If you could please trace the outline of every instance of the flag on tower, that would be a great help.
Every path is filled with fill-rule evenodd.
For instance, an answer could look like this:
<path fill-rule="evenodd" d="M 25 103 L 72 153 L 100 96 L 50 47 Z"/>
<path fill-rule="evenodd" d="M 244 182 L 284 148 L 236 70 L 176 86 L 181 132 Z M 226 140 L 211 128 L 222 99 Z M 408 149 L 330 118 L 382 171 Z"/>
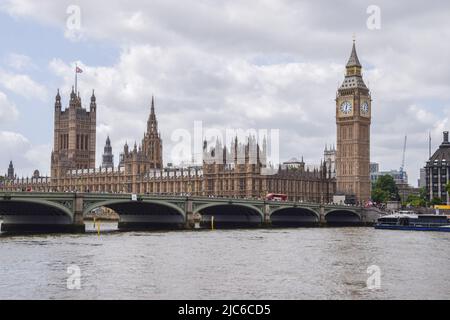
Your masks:
<path fill-rule="evenodd" d="M 76 70 L 75 75 L 75 93 L 77 93 L 77 77 L 78 73 L 82 73 L 83 72 L 81 68 L 79 68 L 76 64 L 75 72 Z"/>

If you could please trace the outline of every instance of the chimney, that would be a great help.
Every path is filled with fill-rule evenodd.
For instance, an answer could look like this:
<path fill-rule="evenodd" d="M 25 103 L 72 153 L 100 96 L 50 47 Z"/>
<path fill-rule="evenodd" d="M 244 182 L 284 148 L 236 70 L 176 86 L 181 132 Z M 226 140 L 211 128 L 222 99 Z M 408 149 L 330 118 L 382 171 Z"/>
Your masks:
<path fill-rule="evenodd" d="M 443 140 L 444 138 L 443 142 L 447 144 L 449 143 L 449 133 L 448 131 L 444 131 L 443 134 Z"/>

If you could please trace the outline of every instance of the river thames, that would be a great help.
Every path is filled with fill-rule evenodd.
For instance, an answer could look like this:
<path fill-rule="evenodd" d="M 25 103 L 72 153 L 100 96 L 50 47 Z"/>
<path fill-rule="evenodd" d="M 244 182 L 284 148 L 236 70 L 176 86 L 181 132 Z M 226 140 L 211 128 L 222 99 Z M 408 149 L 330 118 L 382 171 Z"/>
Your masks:
<path fill-rule="evenodd" d="M 450 299 L 450 237 L 449 233 L 425 232 L 386 231 L 366 227 L 352 228 L 243 229 L 237 230 L 146 232 L 117 232 L 115 223 L 103 223 L 101 235 L 97 235 L 91 223 L 87 223 L 87 234 L 23 235 L 10 235 L 0 234 L 0 299 Z M 80 289 L 68 289 L 68 266 L 76 265 L 81 272 L 79 280 Z M 368 266 L 377 266 L 381 272 L 379 288 L 368 288 L 367 279 L 371 276 L 367 272 Z"/>

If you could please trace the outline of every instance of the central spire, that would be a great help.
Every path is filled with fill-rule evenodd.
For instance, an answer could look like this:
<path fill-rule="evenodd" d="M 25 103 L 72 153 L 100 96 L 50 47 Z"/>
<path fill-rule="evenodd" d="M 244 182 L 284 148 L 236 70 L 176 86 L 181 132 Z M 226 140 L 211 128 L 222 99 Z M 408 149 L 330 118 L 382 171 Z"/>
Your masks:
<path fill-rule="evenodd" d="M 359 61 L 356 51 L 355 40 L 353 40 L 353 44 L 351 54 L 346 66 L 347 68 L 352 67 L 357 67 L 361 68 L 362 67 Z"/>
<path fill-rule="evenodd" d="M 355 40 L 353 38 L 353 43 L 351 52 L 350 56 L 346 65 L 346 72 L 344 81 L 340 88 L 341 89 L 346 89 L 359 88 L 368 89 L 364 82 L 362 76 L 362 66 L 359 60 L 356 50 Z"/>
<path fill-rule="evenodd" d="M 154 105 L 154 97 L 152 94 L 151 109 L 151 114 L 155 115 L 153 114 L 155 114 Z"/>
<path fill-rule="evenodd" d="M 147 133 L 150 134 L 157 134 L 157 123 L 155 111 L 154 102 L 154 97 L 152 94 L 151 109 L 151 110 L 149 118 L 147 122 Z"/>

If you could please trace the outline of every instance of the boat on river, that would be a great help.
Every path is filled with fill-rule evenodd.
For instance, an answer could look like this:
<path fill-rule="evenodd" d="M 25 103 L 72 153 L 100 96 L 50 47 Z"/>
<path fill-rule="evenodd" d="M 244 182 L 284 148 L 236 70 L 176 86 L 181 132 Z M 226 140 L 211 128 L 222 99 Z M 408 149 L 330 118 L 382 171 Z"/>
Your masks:
<path fill-rule="evenodd" d="M 422 231 L 429 231 L 450 232 L 450 222 L 449 217 L 445 215 L 421 214 L 416 214 L 415 212 L 407 211 L 398 211 L 396 213 L 380 217 L 375 225 L 375 229 L 399 230 Z"/>

